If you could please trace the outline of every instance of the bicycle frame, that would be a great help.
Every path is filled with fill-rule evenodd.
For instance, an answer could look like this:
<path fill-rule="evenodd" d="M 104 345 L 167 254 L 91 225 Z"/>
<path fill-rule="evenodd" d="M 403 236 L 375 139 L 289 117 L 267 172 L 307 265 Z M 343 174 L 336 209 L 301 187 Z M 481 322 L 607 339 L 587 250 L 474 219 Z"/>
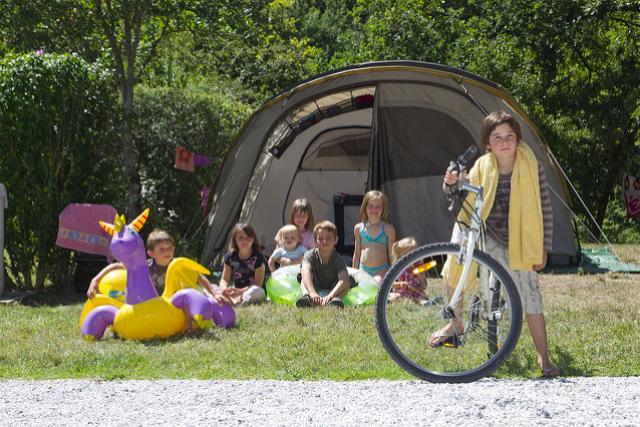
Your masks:
<path fill-rule="evenodd" d="M 457 257 L 457 262 L 460 264 L 464 263 L 463 269 L 454 293 L 450 299 L 449 303 L 445 308 L 449 315 L 455 317 L 454 312 L 454 308 L 460 298 L 471 267 L 472 259 L 476 244 L 481 233 L 482 225 L 480 217 L 480 213 L 483 202 L 483 186 L 475 186 L 465 182 L 461 178 L 461 183 L 458 189 L 476 194 L 474 206 L 470 219 L 470 224 L 468 232 L 463 232 L 463 238 L 460 244 L 460 251 Z"/>

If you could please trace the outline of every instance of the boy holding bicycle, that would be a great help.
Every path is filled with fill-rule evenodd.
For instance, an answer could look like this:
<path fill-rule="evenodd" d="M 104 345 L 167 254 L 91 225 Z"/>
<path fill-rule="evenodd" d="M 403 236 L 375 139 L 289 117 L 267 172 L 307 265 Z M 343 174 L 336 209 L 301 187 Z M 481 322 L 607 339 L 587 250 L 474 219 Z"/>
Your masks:
<path fill-rule="evenodd" d="M 561 371 L 550 362 L 542 297 L 539 289 L 537 272 L 546 266 L 548 252 L 552 247 L 553 217 L 548 187 L 543 167 L 537 161 L 532 151 L 524 144 L 520 144 L 521 134 L 519 123 L 508 112 L 496 111 L 486 117 L 481 128 L 481 143 L 487 148 L 487 153 L 478 159 L 469 173 L 469 182 L 474 185 L 482 185 L 485 190 L 485 203 L 480 214 L 486 226 L 487 235 L 485 251 L 503 265 L 512 277 L 518 288 L 526 318 L 538 356 L 538 362 L 544 378 L 559 376 Z M 461 319 L 455 319 L 432 335 L 429 342 L 433 348 L 455 340 L 455 336 L 464 332 L 464 325 Z M 445 173 L 444 181 L 445 187 L 455 185 L 459 176 L 455 171 Z"/>

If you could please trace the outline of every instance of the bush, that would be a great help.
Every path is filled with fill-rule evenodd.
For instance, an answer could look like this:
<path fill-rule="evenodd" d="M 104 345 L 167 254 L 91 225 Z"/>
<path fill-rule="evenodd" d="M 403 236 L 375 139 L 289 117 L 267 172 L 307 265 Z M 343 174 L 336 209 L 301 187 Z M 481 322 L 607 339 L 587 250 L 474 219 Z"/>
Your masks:
<path fill-rule="evenodd" d="M 163 228 L 175 237 L 178 248 L 177 255 L 198 259 L 201 253 L 205 215 L 201 206 L 200 192 L 203 187 L 212 185 L 217 174 L 227 148 L 250 112 L 250 108 L 214 87 L 204 89 L 176 89 L 139 86 L 136 91 L 136 123 L 134 137 L 140 163 L 139 167 L 142 184 L 142 204 L 152 209 L 148 224 L 143 232 L 147 234 L 155 227 Z M 182 146 L 190 151 L 208 156 L 213 162 L 210 167 L 196 168 L 194 173 L 174 169 L 176 146 Z"/>
<path fill-rule="evenodd" d="M 624 203 L 623 190 L 621 185 L 617 185 L 614 190 L 614 194 L 609 202 L 606 215 L 603 226 L 603 230 L 611 242 L 626 244 L 640 244 L 640 219 L 631 219 L 628 215 Z"/>
<path fill-rule="evenodd" d="M 116 194 L 113 177 L 120 173 L 113 123 L 115 99 L 115 87 L 110 73 L 98 64 L 90 64 L 75 55 L 28 54 L 16 56 L 12 55 L 0 60 L 0 140 L 3 144 L 0 159 L 0 181 L 6 185 L 9 196 L 6 224 L 7 271 L 9 288 L 43 288 L 45 283 L 61 280 L 68 274 L 71 260 L 69 251 L 55 247 L 58 217 L 63 208 L 70 202 L 98 202 L 113 201 Z"/>

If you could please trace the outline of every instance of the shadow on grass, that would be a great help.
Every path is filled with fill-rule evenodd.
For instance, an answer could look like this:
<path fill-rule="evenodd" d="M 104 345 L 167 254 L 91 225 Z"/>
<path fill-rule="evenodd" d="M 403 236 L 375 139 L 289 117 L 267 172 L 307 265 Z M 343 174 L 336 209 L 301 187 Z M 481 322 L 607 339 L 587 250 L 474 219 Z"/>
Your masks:
<path fill-rule="evenodd" d="M 534 349 L 518 349 L 503 363 L 498 372 L 508 376 L 529 377 L 534 376 L 539 376 L 541 372 L 539 367 Z M 562 377 L 593 376 L 593 371 L 577 364 L 575 358 L 568 352 L 555 345 L 551 351 L 551 357 L 553 364 L 560 369 Z"/>
<path fill-rule="evenodd" d="M 506 360 L 499 369 L 498 373 L 506 374 L 509 376 L 530 377 L 531 372 L 538 369 L 537 363 L 533 357 L 523 354 L 522 351 L 514 351 Z"/>
<path fill-rule="evenodd" d="M 576 362 L 574 357 L 572 357 L 570 353 L 556 346 L 555 345 L 552 354 L 552 358 L 560 370 L 563 376 L 593 376 L 594 374 L 593 370 L 587 369 L 583 366 L 578 366 Z"/>
<path fill-rule="evenodd" d="M 147 347 L 161 347 L 170 344 L 180 342 L 186 339 L 197 340 L 201 340 L 220 341 L 220 338 L 217 333 L 216 327 L 205 329 L 207 330 L 190 331 L 165 338 L 160 338 L 148 340 L 140 341 L 141 344 Z"/>
<path fill-rule="evenodd" d="M 55 289 L 53 290 L 48 290 L 30 293 L 23 297 L 19 302 L 21 305 L 34 307 L 51 306 L 49 307 L 72 305 L 85 302 L 87 298 L 86 294 L 83 293 L 67 292 L 62 293 Z"/>

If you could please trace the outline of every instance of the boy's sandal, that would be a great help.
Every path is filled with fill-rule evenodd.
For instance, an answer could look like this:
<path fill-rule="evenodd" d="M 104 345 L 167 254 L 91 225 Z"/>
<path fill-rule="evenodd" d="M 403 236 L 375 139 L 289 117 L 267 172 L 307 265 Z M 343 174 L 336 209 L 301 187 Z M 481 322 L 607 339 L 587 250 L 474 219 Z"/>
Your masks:
<path fill-rule="evenodd" d="M 560 376 L 561 372 L 560 373 L 560 369 L 554 366 L 549 368 L 540 370 L 542 373 L 541 378 L 546 378 L 544 379 L 550 378 L 554 378 Z"/>
<path fill-rule="evenodd" d="M 432 335 L 429 341 L 429 345 L 433 348 L 437 348 L 442 346 L 450 348 L 456 348 L 462 344 L 460 337 L 462 335 L 454 332 L 453 334 L 442 331 L 445 328 L 443 328 Z"/>

